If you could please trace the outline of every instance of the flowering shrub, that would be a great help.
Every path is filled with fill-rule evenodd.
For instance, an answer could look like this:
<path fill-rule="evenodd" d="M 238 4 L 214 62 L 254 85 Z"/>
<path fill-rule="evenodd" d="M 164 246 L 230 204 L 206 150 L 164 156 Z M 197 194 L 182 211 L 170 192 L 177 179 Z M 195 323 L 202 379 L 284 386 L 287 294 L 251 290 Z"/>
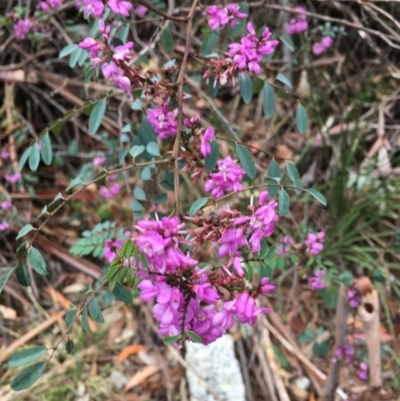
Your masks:
<path fill-rule="evenodd" d="M 246 4 L 212 5 L 205 10 L 204 24 L 208 24 L 200 49 L 191 49 L 193 18 L 201 17 L 198 0 L 193 1 L 187 15 L 179 17 L 165 14 L 159 10 L 120 0 L 85 0 L 78 4 L 83 17 L 93 26 L 91 35 L 61 50 L 60 57 L 70 56 L 70 67 L 83 66 L 86 81 L 104 79 L 116 88 L 57 120 L 21 154 L 17 172 L 14 164 L 1 163 L 3 184 L 9 187 L 23 183 L 21 171 L 27 163 L 31 171 L 38 170 L 41 160 L 46 166 L 53 163 L 52 136 L 62 132 L 64 123 L 78 110 L 90 115 L 88 123 L 89 133 L 95 135 L 103 122 L 110 97 L 122 94 L 141 122 L 129 124 L 122 129 L 122 149 L 118 156 L 96 153 L 86 171 L 73 179 L 66 190 L 67 194 L 58 194 L 52 202 L 44 207 L 38 219 L 43 219 L 41 223 L 21 226 L 17 239 L 22 241 L 17 266 L 7 271 L 3 286 L 14 271 L 22 286 L 27 284 L 26 257 L 36 273 L 47 274 L 44 257 L 34 245 L 36 237 L 51 217 L 63 206 L 89 185 L 98 184 L 100 198 L 119 200 L 126 191 L 118 174 L 135 169 L 140 170 L 131 204 L 133 223 L 128 234 L 113 223 L 100 223 L 91 231 L 84 232 L 70 252 L 83 256 L 105 257 L 108 267 L 104 280 L 92 291 L 81 307 L 71 308 L 66 317 L 68 339 L 71 328 L 81 315 L 83 328 L 87 331 L 87 315 L 100 323 L 104 320 L 96 297 L 105 285 L 119 299 L 132 303 L 134 293 L 144 302 L 150 303 L 159 334 L 179 349 L 186 340 L 208 344 L 220 337 L 236 323 L 254 325 L 258 315 L 270 312 L 263 304 L 263 298 L 275 289 L 270 263 L 276 252 L 283 262 L 290 257 L 302 261 L 310 290 L 325 290 L 332 284 L 321 257 L 326 233 L 303 232 L 299 241 L 276 232 L 276 224 L 290 209 L 289 190 L 298 196 L 305 192 L 325 206 L 327 200 L 314 188 L 304 188 L 295 165 L 287 161 L 279 165 L 273 158 L 266 174 L 260 170 L 247 146 L 234 138 L 235 148 L 228 147 L 221 126 L 212 126 L 200 115 L 191 115 L 188 106 L 193 94 L 186 88 L 192 82 L 187 69 L 189 56 L 198 62 L 203 83 L 214 97 L 222 85 L 233 90 L 237 83 L 243 103 L 250 103 L 257 86 L 262 95 L 264 115 L 270 120 L 275 108 L 274 88 L 265 80 L 268 62 L 280 48 L 282 41 L 267 27 L 256 27 L 250 22 Z M 186 24 L 186 42 L 180 62 L 168 60 L 159 71 L 139 65 L 140 56 L 148 50 L 128 39 L 132 12 L 141 19 L 149 10 L 163 17 L 158 38 L 165 54 L 174 51 L 174 36 L 165 21 L 178 21 Z M 15 37 L 22 40 L 37 32 L 46 21 L 46 14 L 54 12 L 63 4 L 58 0 L 40 2 L 33 16 L 24 19 L 15 12 L 7 16 L 12 20 Z M 188 206 L 180 188 L 182 176 L 189 172 L 191 183 L 199 182 L 204 195 Z M 309 28 L 304 8 L 297 8 L 298 14 L 286 28 L 288 34 L 306 34 Z M 307 107 L 298 102 L 293 120 L 299 134 L 306 134 L 308 127 Z M 9 217 L 13 206 L 6 198 L 0 202 L 0 232 L 10 230 Z M 218 37 L 225 28 L 232 34 L 220 55 L 212 52 Z M 313 54 L 320 55 L 332 45 L 333 38 L 325 36 L 313 46 Z M 250 197 L 246 210 L 229 203 L 234 194 Z M 29 375 L 25 370 L 11 385 L 17 391 L 34 383 L 20 378 Z M 351 288 L 348 293 L 352 309 L 358 306 L 357 293 Z M 165 190 L 173 193 L 174 207 L 167 211 Z M 0 154 L 2 160 L 7 161 L 10 153 L 5 148 Z M 350 356 L 346 350 L 337 350 L 336 357 Z M 246 33 L 238 37 L 245 27 Z"/>

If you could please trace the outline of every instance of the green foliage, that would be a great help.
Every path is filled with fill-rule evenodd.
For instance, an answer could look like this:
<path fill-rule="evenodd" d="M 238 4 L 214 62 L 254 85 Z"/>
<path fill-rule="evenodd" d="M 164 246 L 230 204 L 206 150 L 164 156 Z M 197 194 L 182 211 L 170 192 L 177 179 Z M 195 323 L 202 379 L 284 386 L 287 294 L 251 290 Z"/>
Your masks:
<path fill-rule="evenodd" d="M 219 146 L 217 142 L 216 141 L 212 141 L 210 145 L 211 145 L 211 154 L 207 155 L 205 158 L 205 167 L 207 172 L 211 172 L 215 169 L 219 156 Z"/>
<path fill-rule="evenodd" d="M 205 35 L 201 46 L 200 53 L 202 56 L 206 56 L 211 53 L 212 50 L 218 41 L 219 39 L 219 31 L 215 31 L 209 30 Z"/>
<path fill-rule="evenodd" d="M 31 247 L 28 253 L 28 259 L 33 269 L 38 273 L 42 275 L 46 275 L 47 273 L 46 264 L 44 259 L 42 255 L 36 248 L 32 247 Z"/>
<path fill-rule="evenodd" d="M 82 237 L 70 248 L 70 252 L 75 255 L 84 256 L 91 255 L 95 257 L 102 257 L 104 254 L 104 242 L 108 239 L 112 239 L 115 235 L 115 229 L 116 223 L 114 222 L 106 221 L 101 223 L 96 224 L 92 230 L 86 230 L 82 233 Z"/>
<path fill-rule="evenodd" d="M 190 216 L 194 216 L 201 208 L 207 204 L 208 200 L 207 196 L 196 200 L 191 206 L 189 210 L 189 214 Z"/>
<path fill-rule="evenodd" d="M 164 29 L 162 32 L 161 37 L 161 42 L 166 52 L 170 52 L 173 50 L 174 46 L 174 42 L 173 37 L 171 33 L 168 29 Z"/>
<path fill-rule="evenodd" d="M 90 301 L 88 306 L 88 310 L 90 315 L 95 322 L 100 323 L 100 324 L 104 322 L 104 318 L 101 312 L 101 310 L 97 301 L 95 297 L 93 297 Z"/>
<path fill-rule="evenodd" d="M 265 83 L 263 90 L 263 107 L 264 113 L 267 119 L 270 119 L 273 115 L 275 111 L 275 107 L 276 103 L 274 88 L 273 90 L 272 86 L 267 83 Z"/>
<path fill-rule="evenodd" d="M 4 288 L 7 283 L 7 282 L 11 276 L 14 270 L 13 268 L 10 268 L 8 269 L 0 275 L 0 293 L 2 292 Z"/>
<path fill-rule="evenodd" d="M 42 374 L 46 366 L 47 362 L 39 362 L 25 368 L 10 384 L 11 388 L 15 391 L 19 391 L 28 388 L 34 384 L 38 380 Z"/>
<path fill-rule="evenodd" d="M 240 91 L 243 101 L 247 104 L 251 102 L 253 95 L 253 86 L 252 81 L 250 75 L 246 72 L 240 72 L 238 76 L 239 80 L 239 85 Z"/>
<path fill-rule="evenodd" d="M 15 353 L 10 356 L 9 361 L 9 365 L 12 367 L 17 367 L 33 361 L 37 359 L 43 355 L 47 352 L 47 348 L 42 346 L 35 346 L 37 347 L 28 348 L 21 351 Z"/>
<path fill-rule="evenodd" d="M 304 134 L 307 130 L 308 124 L 308 119 L 307 112 L 303 105 L 299 103 L 296 110 L 296 127 L 300 134 Z"/>
<path fill-rule="evenodd" d="M 91 134 L 95 134 L 99 128 L 104 117 L 107 105 L 107 101 L 106 99 L 102 99 L 95 105 L 91 113 L 89 121 L 89 131 Z"/>
<path fill-rule="evenodd" d="M 236 152 L 239 159 L 241 165 L 250 179 L 254 179 L 256 176 L 257 171 L 256 170 L 256 166 L 254 162 L 253 157 L 249 151 L 245 146 L 237 144 L 236 148 Z"/>

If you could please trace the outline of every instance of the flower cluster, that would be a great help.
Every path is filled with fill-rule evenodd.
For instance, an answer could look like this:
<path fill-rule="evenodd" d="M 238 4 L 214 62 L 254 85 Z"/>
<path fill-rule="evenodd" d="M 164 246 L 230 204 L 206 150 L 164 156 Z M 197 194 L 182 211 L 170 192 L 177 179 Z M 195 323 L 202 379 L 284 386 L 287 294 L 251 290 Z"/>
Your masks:
<path fill-rule="evenodd" d="M 318 42 L 314 43 L 313 48 L 313 53 L 318 56 L 325 52 L 333 43 L 334 42 L 332 37 L 328 36 L 326 36 L 322 38 L 320 42 Z"/>
<path fill-rule="evenodd" d="M 303 7 L 300 6 L 295 8 L 295 10 L 300 12 L 297 16 L 297 17 L 290 19 L 288 26 L 286 28 L 287 33 L 290 34 L 298 34 L 308 30 L 308 27 L 307 16 L 302 13 L 306 11 L 307 10 Z"/>
<path fill-rule="evenodd" d="M 261 239 L 271 235 L 274 229 L 274 224 L 278 217 L 275 211 L 277 204 L 273 201 L 267 202 L 268 192 L 263 192 L 260 196 L 258 208 L 250 206 L 252 213 L 249 217 L 225 207 L 220 213 L 207 216 L 199 214 L 194 217 L 185 216 L 185 220 L 194 227 L 189 227 L 177 217 L 167 218 L 155 221 L 146 219 L 138 222 L 132 238 L 141 256 L 136 262 L 137 276 L 143 280 L 138 285 L 141 299 L 146 302 L 154 301 L 153 314 L 159 325 L 159 333 L 168 336 L 183 335 L 188 330 L 198 335 L 204 344 L 208 344 L 221 336 L 234 325 L 235 320 L 242 323 L 254 324 L 258 313 L 268 313 L 268 309 L 256 306 L 256 297 L 270 292 L 275 288 L 265 276 L 258 285 L 250 286 L 244 281 L 243 253 L 244 249 L 249 249 L 253 252 L 259 252 Z M 207 242 L 211 243 L 211 249 L 222 262 L 222 266 L 201 265 L 195 256 L 196 251 Z"/>
<path fill-rule="evenodd" d="M 248 15 L 239 11 L 239 6 L 235 4 L 231 3 L 224 8 L 220 8 L 215 5 L 210 6 L 207 11 L 208 17 L 208 23 L 212 30 L 218 30 L 224 28 L 228 23 L 232 29 L 238 24 L 238 19 L 245 19 Z"/>
<path fill-rule="evenodd" d="M 313 277 L 308 277 L 309 285 L 310 289 L 314 291 L 323 289 L 327 288 L 331 285 L 330 284 L 323 270 L 320 270 L 316 271 Z"/>
<path fill-rule="evenodd" d="M 27 18 L 25 19 L 21 19 L 16 21 L 13 26 L 16 39 L 22 40 L 26 38 L 29 32 L 30 33 L 34 28 L 34 24 L 31 19 Z"/>
<path fill-rule="evenodd" d="M 116 197 L 119 193 L 121 189 L 121 184 L 115 181 L 115 179 L 110 178 L 110 179 L 107 186 L 102 186 L 99 190 L 99 195 L 105 198 L 110 199 Z"/>
<path fill-rule="evenodd" d="M 323 249 L 323 245 L 325 238 L 325 233 L 322 231 L 316 234 L 312 233 L 309 233 L 305 242 L 307 254 L 308 253 L 312 255 L 318 255 Z"/>
<path fill-rule="evenodd" d="M 104 246 L 105 244 L 104 256 L 106 260 L 110 263 L 112 262 L 117 255 L 118 254 L 118 250 L 121 250 L 123 244 L 123 240 L 117 239 L 108 239 L 110 240 L 106 240 Z"/>
<path fill-rule="evenodd" d="M 368 375 L 369 367 L 367 363 L 363 362 L 362 361 L 359 365 L 359 370 L 358 368 L 357 376 L 358 376 L 360 380 L 365 381 L 368 379 Z"/>
<path fill-rule="evenodd" d="M 45 1 L 40 1 L 37 8 L 42 11 L 48 13 L 53 10 L 59 8 L 62 4 L 61 0 L 47 0 Z"/>
<path fill-rule="evenodd" d="M 218 172 L 209 174 L 209 178 L 205 184 L 205 190 L 211 193 L 212 196 L 216 198 L 220 198 L 227 192 L 233 191 L 237 192 L 243 189 L 243 184 L 242 186 L 241 181 L 245 173 L 244 169 L 238 165 L 236 161 L 232 160 L 230 156 L 218 161 L 217 164 Z"/>
<path fill-rule="evenodd" d="M 270 40 L 272 33 L 266 27 L 260 38 L 257 37 L 255 30 L 252 24 L 248 22 L 247 26 L 248 34 L 243 38 L 242 38 L 240 43 L 233 43 L 229 45 L 229 50 L 227 54 L 232 58 L 235 68 L 241 71 L 247 70 L 256 74 L 261 72 L 261 68 L 260 63 L 264 55 L 271 54 L 279 43 L 279 40 Z"/>
<path fill-rule="evenodd" d="M 83 9 L 84 17 L 86 18 L 90 15 L 97 18 L 102 18 L 104 14 L 105 8 L 105 3 L 101 0 L 84 0 Z M 113 13 L 117 15 L 121 15 L 127 17 L 129 16 L 129 12 L 133 7 L 131 3 L 127 1 L 121 0 L 108 0 L 106 3 Z"/>
<path fill-rule="evenodd" d="M 174 109 L 173 111 L 169 111 L 169 105 L 166 101 L 161 107 L 154 108 L 148 110 L 147 114 L 149 123 L 151 124 L 158 137 L 163 140 L 176 135 L 178 127 L 177 123 L 177 119 L 178 109 Z"/>
<path fill-rule="evenodd" d="M 353 347 L 347 344 L 342 344 L 337 348 L 335 349 L 334 354 L 335 361 L 342 360 L 344 360 L 346 364 L 350 364 L 352 361 L 355 355 L 355 351 Z"/>
<path fill-rule="evenodd" d="M 350 307 L 354 309 L 358 308 L 361 304 L 361 294 L 358 288 L 355 283 L 347 290 L 347 296 Z"/>

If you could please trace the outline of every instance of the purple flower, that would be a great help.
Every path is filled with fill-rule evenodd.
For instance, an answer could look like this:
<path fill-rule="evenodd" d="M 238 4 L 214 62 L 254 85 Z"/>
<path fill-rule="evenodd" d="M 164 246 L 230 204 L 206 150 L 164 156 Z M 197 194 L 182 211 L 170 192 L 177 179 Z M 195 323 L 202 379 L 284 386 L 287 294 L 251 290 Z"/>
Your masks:
<path fill-rule="evenodd" d="M 268 293 L 274 290 L 275 288 L 275 286 L 271 284 L 269 284 L 269 278 L 267 277 L 265 277 L 261 279 L 261 291 L 263 294 Z"/>
<path fill-rule="evenodd" d="M 261 68 L 260 63 L 264 55 L 271 54 L 279 43 L 279 40 L 269 40 L 273 34 L 266 27 L 260 38 L 257 38 L 255 30 L 251 23 L 247 24 L 248 35 L 241 39 L 241 43 L 233 43 L 229 45 L 229 50 L 227 54 L 232 58 L 236 68 L 242 71 L 247 69 L 249 71 L 257 74 L 261 72 Z"/>
<path fill-rule="evenodd" d="M 33 22 L 29 19 L 25 19 L 23 20 L 19 20 L 15 23 L 13 27 L 15 32 L 15 37 L 20 40 L 25 39 L 27 34 L 33 29 Z"/>
<path fill-rule="evenodd" d="M 148 280 L 142 280 L 138 285 L 139 291 L 140 289 L 140 294 L 139 298 L 143 301 L 147 302 L 151 301 L 159 294 L 159 290 L 158 287 Z"/>
<path fill-rule="evenodd" d="M 247 245 L 243 230 L 240 228 L 233 229 L 229 229 L 224 232 L 221 237 L 219 241 L 221 245 L 218 252 L 218 257 L 222 258 L 226 256 L 240 256 L 241 254 L 239 248 Z"/>
<path fill-rule="evenodd" d="M 208 127 L 210 128 L 207 128 L 204 134 L 201 138 L 201 152 L 205 158 L 208 154 L 211 154 L 212 150 L 210 143 L 213 140 L 215 135 L 215 131 L 213 127 Z"/>
<path fill-rule="evenodd" d="M 361 296 L 360 292 L 354 283 L 347 291 L 347 296 L 349 303 L 350 307 L 354 309 L 357 308 L 361 305 Z"/>
<path fill-rule="evenodd" d="M 47 13 L 54 9 L 55 9 L 61 6 L 62 4 L 61 0 L 47 0 L 45 1 L 39 2 L 39 3 L 37 8 L 42 10 Z"/>
<path fill-rule="evenodd" d="M 8 230 L 10 226 L 9 225 L 6 221 L 4 221 L 0 223 L 0 232 L 2 232 Z"/>
<path fill-rule="evenodd" d="M 303 243 L 307 246 L 306 250 L 307 252 L 312 255 L 316 255 L 320 253 L 323 249 L 323 245 L 325 238 L 325 233 L 322 231 L 316 234 L 312 233 L 309 233 L 305 242 Z"/>
<path fill-rule="evenodd" d="M 4 210 L 8 210 L 12 208 L 12 203 L 9 201 L 5 200 L 5 201 L 0 202 L 0 208 L 2 208 Z"/>
<path fill-rule="evenodd" d="M 197 296 L 198 299 L 207 303 L 213 304 L 214 303 L 219 299 L 219 296 L 217 292 L 212 288 L 210 283 L 205 283 L 201 284 L 196 284 L 193 286 L 193 290 Z"/>
<path fill-rule="evenodd" d="M 257 315 L 261 313 L 269 313 L 269 308 L 258 308 L 256 305 L 255 299 L 250 295 L 248 291 L 245 291 L 237 298 L 235 306 L 236 312 L 236 316 L 240 323 L 247 323 L 251 325 L 255 323 Z"/>
<path fill-rule="evenodd" d="M 212 30 L 218 30 L 223 28 L 230 22 L 231 28 L 234 28 L 238 23 L 237 19 L 242 19 L 247 18 L 247 14 L 239 12 L 239 6 L 235 4 L 231 3 L 227 7 L 223 8 L 219 8 L 215 5 L 210 6 L 207 11 L 208 17 L 208 23 Z"/>
<path fill-rule="evenodd" d="M 23 176 L 19 173 L 10 174 L 6 173 L 4 176 L 5 180 L 11 183 L 15 183 L 19 181 L 22 177 Z"/>
<path fill-rule="evenodd" d="M 106 79 L 110 79 L 117 86 L 122 89 L 126 91 L 131 98 L 132 98 L 131 89 L 131 83 L 128 77 L 124 76 L 122 71 L 120 69 L 115 63 L 111 61 L 110 63 L 104 63 L 102 67 L 102 72 Z"/>
<path fill-rule="evenodd" d="M 127 1 L 115 0 L 108 0 L 107 4 L 110 8 L 115 14 L 119 14 L 124 16 L 127 17 L 129 16 L 129 12 L 133 7 L 131 3 Z"/>
<path fill-rule="evenodd" d="M 121 189 L 121 185 L 119 183 L 115 182 L 109 182 L 111 183 L 107 186 L 109 187 L 103 186 L 99 189 L 99 195 L 105 198 L 110 199 L 111 199 L 117 196 L 119 193 Z"/>
<path fill-rule="evenodd" d="M 119 239 L 111 240 L 111 239 L 105 241 L 105 249 L 104 256 L 106 260 L 110 263 L 112 262 L 117 255 L 117 250 L 118 250 L 122 249 L 123 241 L 124 240 L 117 240 Z"/>
<path fill-rule="evenodd" d="M 178 129 L 177 120 L 178 109 L 174 109 L 173 111 L 169 111 L 169 103 L 164 103 L 161 108 L 149 109 L 147 115 L 150 124 L 151 124 L 159 138 L 163 140 L 176 135 L 177 129 Z"/>
<path fill-rule="evenodd" d="M 239 257 L 235 257 L 233 260 L 233 265 L 234 269 L 239 277 L 245 277 L 245 275 L 244 270 Z"/>
<path fill-rule="evenodd" d="M 358 376 L 361 380 L 366 381 L 368 378 L 368 373 L 369 367 L 367 363 L 363 362 L 361 362 L 359 366 L 359 369 L 357 373 Z"/>
<path fill-rule="evenodd" d="M 94 16 L 92 17 L 102 18 L 104 11 L 104 5 L 103 1 L 99 0 L 84 0 L 84 18 L 86 18 L 90 15 Z"/>
<path fill-rule="evenodd" d="M 103 155 L 98 156 L 94 157 L 93 161 L 93 165 L 97 166 L 102 165 L 106 162 L 106 157 Z"/>
<path fill-rule="evenodd" d="M 227 192 L 233 191 L 237 192 L 243 189 L 241 181 L 245 173 L 245 171 L 229 156 L 224 159 L 218 161 L 217 163 L 218 173 L 213 173 L 209 174 L 209 180 L 205 184 L 205 190 L 211 193 L 212 196 L 216 198 L 220 198 Z"/>
<path fill-rule="evenodd" d="M 313 46 L 313 51 L 314 55 L 318 55 L 317 56 L 325 52 L 333 43 L 333 38 L 329 37 L 331 36 L 325 36 L 327 37 L 323 37 L 320 42 L 316 42 Z"/>
<path fill-rule="evenodd" d="M 213 325 L 218 327 L 222 327 L 224 330 L 228 330 L 233 326 L 234 322 L 235 305 L 235 301 L 229 301 L 224 303 L 223 308 L 223 309 L 214 316 L 213 321 Z"/>
<path fill-rule="evenodd" d="M 334 352 L 334 356 L 336 360 L 340 360 L 345 359 L 345 364 L 350 364 L 355 354 L 355 352 L 354 348 L 347 344 L 342 344 L 337 348 L 336 348 Z"/>
<path fill-rule="evenodd" d="M 103 46 L 103 45 L 96 40 L 90 37 L 86 37 L 85 39 L 78 44 L 79 48 L 90 51 L 90 57 L 97 57 L 98 53 L 99 53 Z"/>
<path fill-rule="evenodd" d="M 125 61 L 131 59 L 131 52 L 134 46 L 134 42 L 127 42 L 126 44 L 115 47 L 113 57 L 114 60 L 118 60 Z"/>
<path fill-rule="evenodd" d="M 4 160 L 6 160 L 10 157 L 10 153 L 7 151 L 4 150 L 0 151 L 0 158 Z"/>
<path fill-rule="evenodd" d="M 134 8 L 134 12 L 139 15 L 139 16 L 144 17 L 147 12 L 148 12 L 148 10 L 145 6 L 141 5 L 136 5 Z"/>
<path fill-rule="evenodd" d="M 324 275 L 324 271 L 323 270 L 319 270 L 317 271 L 316 271 L 313 277 L 308 277 L 309 285 L 310 289 L 314 291 L 317 290 L 328 288 L 330 285 L 329 281 L 327 279 Z"/>
<path fill-rule="evenodd" d="M 288 254 L 290 251 L 292 245 L 294 245 L 294 242 L 292 238 L 288 236 L 284 236 L 282 240 L 280 240 L 280 244 L 278 246 L 278 256 L 282 256 Z"/>
<path fill-rule="evenodd" d="M 288 34 L 298 34 L 307 30 L 308 28 L 307 16 L 301 13 L 296 16 L 296 17 L 291 19 L 286 29 Z M 300 6 L 301 7 L 296 7 L 296 10 L 303 12 L 307 11 L 306 10 L 305 8 Z"/>

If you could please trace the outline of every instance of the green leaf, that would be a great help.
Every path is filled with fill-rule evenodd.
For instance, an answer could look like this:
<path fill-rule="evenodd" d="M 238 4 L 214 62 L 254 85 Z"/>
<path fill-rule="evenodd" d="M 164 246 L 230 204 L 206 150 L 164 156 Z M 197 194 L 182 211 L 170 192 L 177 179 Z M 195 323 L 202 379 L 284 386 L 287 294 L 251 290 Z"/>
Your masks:
<path fill-rule="evenodd" d="M 23 153 L 19 161 L 19 170 L 22 170 L 28 159 L 30 155 L 30 153 L 32 149 L 32 147 L 28 147 Z"/>
<path fill-rule="evenodd" d="M 75 346 L 74 342 L 72 340 L 68 340 L 66 344 L 65 349 L 67 354 L 71 354 Z"/>
<path fill-rule="evenodd" d="M 52 132 L 57 135 L 61 133 L 64 123 L 64 121 L 56 121 L 51 127 L 51 132 Z"/>
<path fill-rule="evenodd" d="M 129 151 L 133 158 L 135 158 L 144 152 L 147 149 L 142 145 L 134 145 Z"/>
<path fill-rule="evenodd" d="M 75 320 L 77 309 L 72 305 L 70 305 L 69 309 L 65 317 L 65 322 L 68 329 L 69 330 L 72 326 Z"/>
<path fill-rule="evenodd" d="M 78 45 L 76 44 L 69 44 L 62 49 L 59 54 L 59 58 L 62 58 L 66 56 L 71 54 L 73 52 L 78 48 Z"/>
<path fill-rule="evenodd" d="M 147 271 L 149 268 L 148 262 L 145 254 L 142 252 L 140 255 L 140 260 L 143 266 Z"/>
<path fill-rule="evenodd" d="M 130 292 L 128 292 L 126 288 L 121 284 L 118 281 L 112 291 L 112 292 L 115 297 L 116 298 L 121 301 L 127 304 L 131 304 L 133 302 L 133 298 Z"/>
<path fill-rule="evenodd" d="M 50 134 L 46 134 L 42 137 L 41 142 L 41 147 L 40 151 L 43 162 L 47 165 L 50 165 L 52 161 L 52 148 L 51 141 L 49 135 Z"/>
<path fill-rule="evenodd" d="M 81 49 L 78 47 L 71 53 L 69 61 L 69 66 L 72 68 L 74 68 L 78 62 L 80 57 L 81 57 Z"/>
<path fill-rule="evenodd" d="M 308 124 L 308 119 L 306 110 L 302 105 L 300 102 L 297 107 L 296 114 L 296 126 L 300 134 L 304 134 L 306 132 Z"/>
<path fill-rule="evenodd" d="M 144 208 L 142 204 L 136 200 L 132 200 L 131 205 L 130 203 L 130 208 L 135 212 L 139 212 L 143 210 L 144 210 Z"/>
<path fill-rule="evenodd" d="M 252 87 L 253 95 L 259 93 L 263 88 L 265 84 L 265 81 L 261 79 L 257 78 L 253 78 L 252 83 Z"/>
<path fill-rule="evenodd" d="M 25 286 L 30 286 L 31 284 L 31 278 L 29 273 L 25 265 L 23 264 L 21 264 L 17 267 L 16 272 L 16 278 L 20 285 Z"/>
<path fill-rule="evenodd" d="M 101 310 L 97 301 L 96 298 L 92 298 L 89 303 L 88 308 L 89 313 L 95 322 L 99 323 L 103 323 L 104 321 L 104 319 Z"/>
<path fill-rule="evenodd" d="M 81 176 L 77 176 L 71 181 L 69 185 L 66 189 L 66 193 L 67 192 L 74 187 L 80 184 L 82 185 L 83 183 L 80 177 Z M 59 199 L 54 199 L 53 203 L 54 202 Z M 59 193 L 57 196 L 62 194 Z M 60 200 L 62 198 L 61 196 Z"/>
<path fill-rule="evenodd" d="M 205 36 L 202 43 L 200 51 L 201 56 L 207 56 L 212 50 L 218 41 L 220 32 L 218 31 L 209 31 Z"/>
<path fill-rule="evenodd" d="M 254 179 L 256 177 L 256 173 L 257 173 L 255 164 L 252 156 L 248 149 L 245 146 L 237 144 L 236 148 L 236 152 L 239 159 L 241 165 L 250 179 Z"/>
<path fill-rule="evenodd" d="M 327 205 L 327 202 L 325 197 L 318 191 L 314 189 L 307 189 L 306 191 L 316 199 L 322 204 L 325 206 Z"/>
<path fill-rule="evenodd" d="M 207 204 L 208 200 L 207 196 L 196 200 L 191 206 L 189 210 L 189 214 L 190 216 L 194 216 L 203 206 Z"/>
<path fill-rule="evenodd" d="M 173 344 L 179 340 L 181 336 L 179 335 L 174 335 L 176 336 L 165 337 L 164 339 L 164 343 L 168 345 L 169 345 Z"/>
<path fill-rule="evenodd" d="M 243 100 L 247 105 L 252 99 L 253 94 L 253 90 L 252 81 L 250 75 L 246 72 L 240 72 L 239 75 L 239 84 L 240 92 Z"/>
<path fill-rule="evenodd" d="M 32 171 L 36 171 L 39 165 L 40 159 L 40 152 L 39 147 L 37 143 L 35 143 L 35 144 L 31 146 L 31 150 L 29 156 L 29 166 Z"/>
<path fill-rule="evenodd" d="M 166 202 L 168 198 L 167 195 L 168 194 L 162 193 L 160 194 L 155 197 L 153 202 L 156 204 L 161 204 Z"/>
<path fill-rule="evenodd" d="M 128 238 L 123 245 L 121 250 L 120 255 L 123 257 L 130 258 L 133 254 L 134 243 L 131 238 Z"/>
<path fill-rule="evenodd" d="M 37 230 L 30 224 L 25 224 L 27 225 L 23 226 L 19 232 L 17 237 L 16 238 L 17 240 L 23 237 L 27 234 L 33 230 Z"/>
<path fill-rule="evenodd" d="M 171 33 L 168 29 L 164 29 L 162 32 L 161 37 L 161 42 L 166 52 L 171 52 L 174 48 L 174 44 L 173 37 Z"/>
<path fill-rule="evenodd" d="M 46 366 L 47 362 L 40 362 L 29 366 L 22 371 L 10 384 L 11 388 L 15 391 L 18 391 L 26 389 L 33 385 L 41 376 Z"/>
<path fill-rule="evenodd" d="M 291 37 L 290 35 L 285 35 L 287 34 L 280 36 L 280 38 L 279 38 L 288 48 L 290 50 L 293 52 L 295 51 L 295 47 Z"/>
<path fill-rule="evenodd" d="M 275 106 L 276 102 L 274 88 L 273 90 L 272 86 L 267 83 L 265 83 L 263 90 L 263 107 L 264 113 L 267 119 L 270 119 L 273 115 L 275 111 Z"/>
<path fill-rule="evenodd" d="M 149 154 L 153 156 L 160 156 L 159 148 L 157 143 L 153 142 L 149 142 L 146 146 L 146 149 Z"/>
<path fill-rule="evenodd" d="M 137 200 L 141 201 L 145 201 L 146 199 L 146 195 L 144 191 L 141 187 L 135 187 L 134 191 L 134 195 Z"/>
<path fill-rule="evenodd" d="M 302 184 L 299 173 L 297 169 L 293 164 L 288 162 L 287 167 L 288 175 L 294 186 L 294 190 L 297 195 L 300 195 L 302 192 Z"/>
<path fill-rule="evenodd" d="M 202 343 L 202 340 L 200 336 L 199 336 L 195 333 L 189 330 L 185 330 L 186 335 L 194 342 L 197 343 Z"/>
<path fill-rule="evenodd" d="M 105 114 L 107 103 L 107 99 L 105 98 L 101 100 L 100 100 L 94 107 L 90 116 L 89 121 L 89 131 L 91 134 L 95 134 L 99 128 Z"/>
<path fill-rule="evenodd" d="M 141 178 L 145 181 L 151 180 L 152 172 L 151 174 L 151 169 L 147 166 L 142 170 L 141 174 Z"/>
<path fill-rule="evenodd" d="M 292 84 L 291 83 L 288 79 L 283 73 L 279 73 L 276 77 L 276 79 L 289 87 L 292 88 Z"/>
<path fill-rule="evenodd" d="M 28 259 L 33 269 L 38 273 L 42 275 L 47 275 L 47 273 L 46 264 L 44 259 L 40 252 L 35 248 L 32 247 L 29 252 L 28 255 Z"/>
<path fill-rule="evenodd" d="M 4 273 L 0 275 L 0 293 L 2 292 L 7 282 L 11 276 L 14 270 L 13 268 L 8 268 Z"/>
<path fill-rule="evenodd" d="M 17 367 L 22 365 L 33 361 L 41 356 L 47 352 L 47 348 L 42 346 L 36 346 L 34 347 L 22 350 L 11 355 L 9 359 L 9 365 L 12 367 Z"/>
<path fill-rule="evenodd" d="M 85 308 L 82 312 L 82 326 L 85 332 L 90 333 L 91 333 L 90 324 L 89 326 L 87 310 Z"/>
<path fill-rule="evenodd" d="M 215 141 L 210 142 L 211 148 L 211 154 L 207 155 L 205 158 L 205 167 L 207 172 L 211 172 L 215 169 L 219 156 L 219 146 L 217 142 Z"/>
<path fill-rule="evenodd" d="M 288 194 L 286 190 L 282 188 L 279 194 L 279 216 L 284 216 L 287 212 L 289 209 L 290 203 L 290 199 Z"/>
<path fill-rule="evenodd" d="M 271 198 L 275 197 L 279 190 L 279 186 L 276 186 L 277 182 L 280 182 L 281 176 L 280 168 L 279 167 L 278 163 L 274 160 L 272 160 L 268 168 L 267 175 L 269 178 L 267 179 L 268 187 L 268 191 L 269 195 Z"/>

